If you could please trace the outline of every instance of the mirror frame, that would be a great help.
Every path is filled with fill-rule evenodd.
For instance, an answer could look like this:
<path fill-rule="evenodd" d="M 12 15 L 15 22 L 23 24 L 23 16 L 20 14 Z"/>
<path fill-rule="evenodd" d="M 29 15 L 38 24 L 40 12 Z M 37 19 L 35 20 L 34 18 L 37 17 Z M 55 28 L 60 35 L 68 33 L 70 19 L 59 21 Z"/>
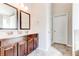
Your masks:
<path fill-rule="evenodd" d="M 23 30 L 30 30 L 30 14 L 22 10 L 20 10 L 20 29 Z M 28 15 L 29 17 L 29 27 L 27 28 L 22 28 L 22 13 L 24 13 Z"/>
<path fill-rule="evenodd" d="M 17 30 L 18 28 L 18 9 L 15 7 L 7 3 L 2 3 L 4 4 L 15 9 L 16 10 L 16 14 L 17 18 L 16 16 L 17 23 L 16 21 L 17 25 L 16 23 L 16 28 L 0 28 L 0 30 Z"/>

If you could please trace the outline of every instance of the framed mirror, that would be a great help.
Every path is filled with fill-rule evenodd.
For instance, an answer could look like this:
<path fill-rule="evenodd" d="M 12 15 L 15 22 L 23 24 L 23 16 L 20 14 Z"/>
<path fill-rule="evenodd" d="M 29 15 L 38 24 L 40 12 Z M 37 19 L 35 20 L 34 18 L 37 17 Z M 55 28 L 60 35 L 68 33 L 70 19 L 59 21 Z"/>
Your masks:
<path fill-rule="evenodd" d="M 20 11 L 20 29 L 23 30 L 30 30 L 30 14 L 21 10 Z"/>
<path fill-rule="evenodd" d="M 8 29 L 9 30 L 14 30 L 18 29 L 18 12 L 17 8 L 16 8 L 13 6 L 6 3 L 0 3 L 0 29 L 4 30 Z"/>

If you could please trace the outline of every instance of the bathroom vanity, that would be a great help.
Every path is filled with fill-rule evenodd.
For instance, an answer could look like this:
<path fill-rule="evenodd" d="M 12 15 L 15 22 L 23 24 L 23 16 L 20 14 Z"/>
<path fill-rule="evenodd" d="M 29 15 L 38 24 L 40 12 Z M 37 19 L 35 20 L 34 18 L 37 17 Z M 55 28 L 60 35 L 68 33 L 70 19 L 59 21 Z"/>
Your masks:
<path fill-rule="evenodd" d="M 1 3 L 3 4 L 0 4 L 0 30 L 6 30 L 7 34 L 1 34 L 1 31 L 0 34 L 0 56 L 25 56 L 32 52 L 34 50 L 38 47 L 38 34 L 36 33 L 32 34 L 28 34 L 27 36 L 27 32 L 24 31 L 32 29 L 30 27 L 30 20 L 31 18 L 29 13 L 23 10 L 19 9 L 17 8 L 19 7 L 14 7 L 13 5 L 5 3 Z M 12 31 L 10 32 L 7 30 L 15 30 L 18 32 L 14 33 L 12 33 L 16 31 Z M 24 33 L 20 31 L 23 30 L 24 32 Z"/>
<path fill-rule="evenodd" d="M 36 33 L 32 34 L 22 36 L 18 37 L 13 38 L 15 37 L 9 38 L 3 38 L 5 39 L 1 38 L 3 39 L 0 38 L 0 56 L 25 56 L 32 52 L 33 51 L 38 47 L 38 34 Z"/>

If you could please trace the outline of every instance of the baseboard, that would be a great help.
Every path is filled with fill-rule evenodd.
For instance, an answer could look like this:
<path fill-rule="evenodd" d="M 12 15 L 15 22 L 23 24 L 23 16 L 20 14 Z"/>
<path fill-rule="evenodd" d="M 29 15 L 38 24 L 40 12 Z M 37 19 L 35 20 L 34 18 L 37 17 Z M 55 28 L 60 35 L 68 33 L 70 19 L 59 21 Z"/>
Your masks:
<path fill-rule="evenodd" d="M 54 42 L 53 44 L 61 44 L 66 45 L 66 44 Z"/>
<path fill-rule="evenodd" d="M 72 47 L 72 45 L 68 44 L 58 43 L 54 42 L 53 44 L 57 43 L 55 44 L 61 44 L 65 45 L 69 47 Z"/>

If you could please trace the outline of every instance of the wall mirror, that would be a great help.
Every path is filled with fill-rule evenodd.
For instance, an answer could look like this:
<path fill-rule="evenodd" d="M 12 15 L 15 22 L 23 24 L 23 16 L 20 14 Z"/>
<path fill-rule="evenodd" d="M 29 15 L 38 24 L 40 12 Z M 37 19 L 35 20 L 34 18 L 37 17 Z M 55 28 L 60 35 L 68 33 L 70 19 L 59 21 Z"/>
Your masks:
<path fill-rule="evenodd" d="M 11 30 L 9 29 L 15 30 L 13 29 L 18 29 L 18 14 L 17 16 L 18 13 L 17 8 L 14 7 L 6 3 L 0 3 L 0 29 L 3 29 L 1 30 L 5 29 L 6 31 L 6 29 Z"/>
<path fill-rule="evenodd" d="M 20 11 L 20 29 L 23 30 L 30 30 L 30 14 L 25 12 L 21 10 Z"/>

